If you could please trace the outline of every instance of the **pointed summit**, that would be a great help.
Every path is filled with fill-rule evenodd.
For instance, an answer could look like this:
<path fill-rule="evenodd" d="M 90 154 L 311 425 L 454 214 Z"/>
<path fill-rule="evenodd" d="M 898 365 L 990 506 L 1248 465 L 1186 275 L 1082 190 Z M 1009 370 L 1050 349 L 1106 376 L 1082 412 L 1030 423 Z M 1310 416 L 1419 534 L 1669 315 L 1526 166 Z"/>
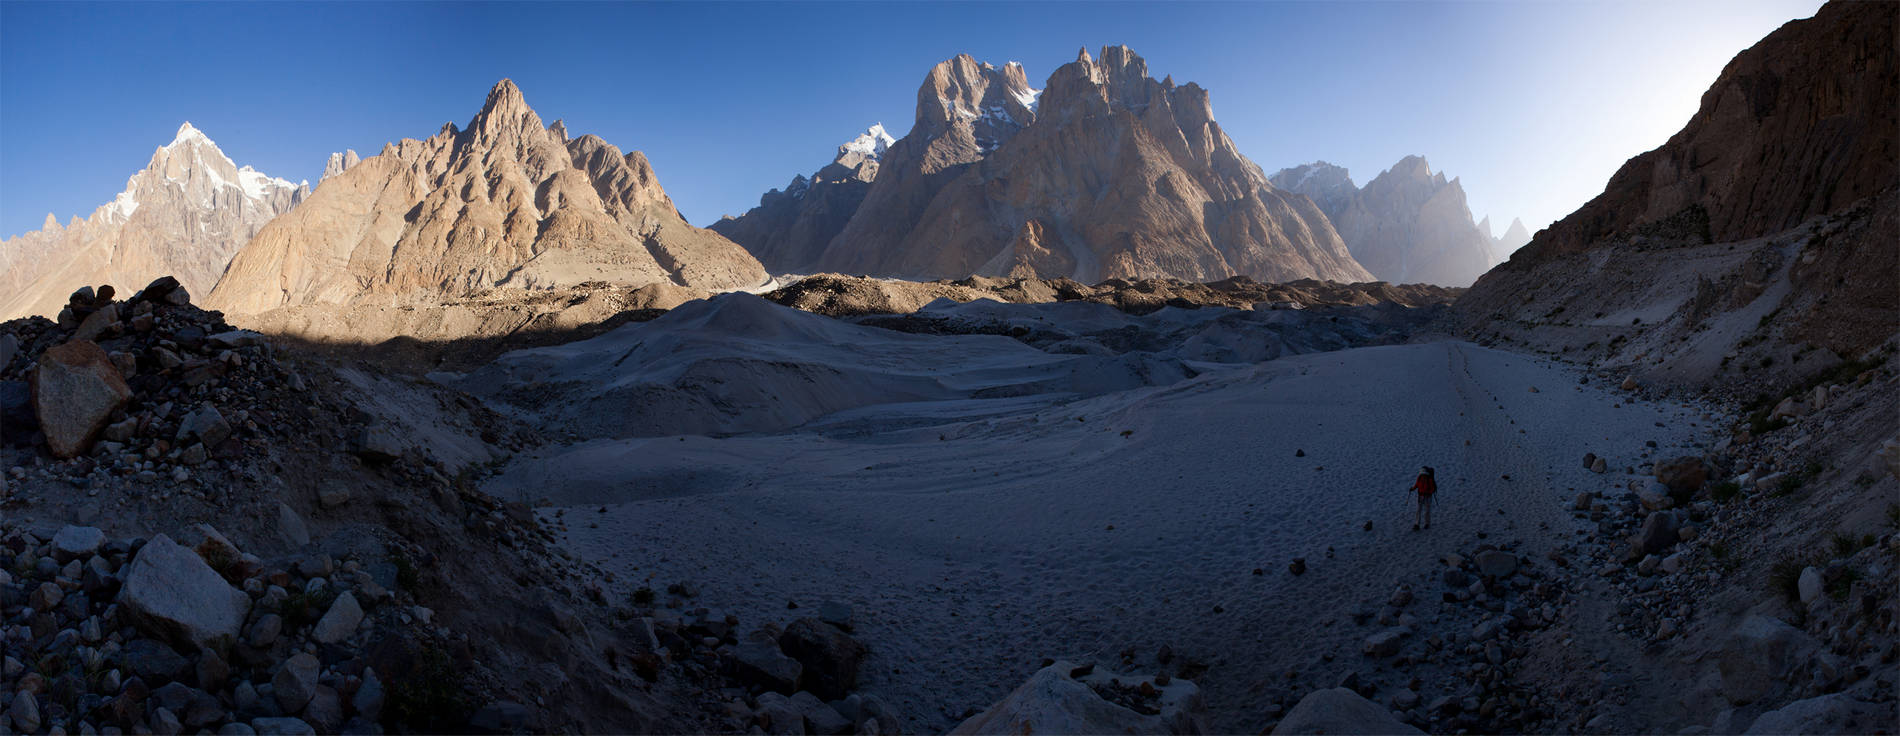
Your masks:
<path fill-rule="evenodd" d="M 526 104 L 523 95 L 510 78 L 504 78 L 495 84 L 491 89 L 482 108 L 483 113 L 499 108 L 518 109 L 526 109 Z"/>
<path fill-rule="evenodd" d="M 202 141 L 208 144 L 213 142 L 187 120 L 177 129 L 174 139 L 165 148 L 171 148 L 188 141 Z"/>
<path fill-rule="evenodd" d="M 357 304 L 379 307 L 423 303 L 489 289 L 546 289 L 597 281 L 634 287 L 660 283 L 707 290 L 757 286 L 769 276 L 740 246 L 684 222 L 641 152 L 624 152 L 591 134 L 568 140 L 565 125 L 544 126 L 511 79 L 492 86 L 479 112 L 459 131 L 451 124 L 427 140 L 406 139 L 385 145 L 381 154 L 350 166 L 348 154 L 336 161 L 344 171 L 325 182 L 311 200 L 265 226 L 240 251 L 204 303 L 233 314 L 254 314 L 290 304 Z"/>
<path fill-rule="evenodd" d="M 1085 64 L 1093 64 L 1093 59 L 1085 45 L 1079 49 L 1076 61 Z"/>

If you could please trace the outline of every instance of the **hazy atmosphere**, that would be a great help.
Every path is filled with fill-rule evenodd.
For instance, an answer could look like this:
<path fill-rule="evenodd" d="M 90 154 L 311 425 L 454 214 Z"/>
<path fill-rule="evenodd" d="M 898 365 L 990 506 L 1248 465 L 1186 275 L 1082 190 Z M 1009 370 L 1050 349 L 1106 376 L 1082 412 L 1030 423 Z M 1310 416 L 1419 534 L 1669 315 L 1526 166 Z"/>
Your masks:
<path fill-rule="evenodd" d="M 1318 159 L 1346 167 L 1360 186 L 1404 156 L 1417 154 L 1464 183 L 1474 216 L 1503 225 L 1520 216 L 1533 232 L 1590 198 L 1624 159 L 1660 144 L 1693 113 L 1700 95 L 1730 57 L 1784 22 L 1813 14 L 1816 0 L 1734 2 L 1440 3 L 1131 3 L 910 3 L 376 4 L 352 3 L 4 3 L 0 13 L 0 236 L 35 230 L 50 211 L 63 222 L 112 198 L 129 174 L 187 118 L 237 162 L 291 181 L 316 178 L 328 153 L 348 147 L 368 156 L 390 140 L 427 137 L 444 122 L 465 123 L 467 103 L 499 78 L 512 77 L 537 109 L 557 110 L 569 129 L 647 153 L 688 221 L 701 225 L 754 206 L 760 193 L 825 164 L 834 148 L 877 121 L 899 137 L 909 126 L 923 69 L 961 52 L 998 65 L 1019 60 L 1034 88 L 1080 48 L 1124 43 L 1148 59 L 1153 72 L 1212 90 L 1215 115 L 1242 151 L 1269 172 Z"/>

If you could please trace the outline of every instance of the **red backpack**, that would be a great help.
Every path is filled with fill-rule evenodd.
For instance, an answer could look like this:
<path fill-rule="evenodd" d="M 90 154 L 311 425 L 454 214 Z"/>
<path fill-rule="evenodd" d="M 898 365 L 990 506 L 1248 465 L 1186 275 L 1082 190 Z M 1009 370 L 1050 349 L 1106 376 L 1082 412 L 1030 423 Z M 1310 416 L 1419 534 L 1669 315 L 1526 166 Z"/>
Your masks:
<path fill-rule="evenodd" d="M 1435 480 L 1429 475 L 1421 474 L 1416 481 L 1413 489 L 1421 496 L 1429 497 L 1435 494 L 1436 490 Z"/>

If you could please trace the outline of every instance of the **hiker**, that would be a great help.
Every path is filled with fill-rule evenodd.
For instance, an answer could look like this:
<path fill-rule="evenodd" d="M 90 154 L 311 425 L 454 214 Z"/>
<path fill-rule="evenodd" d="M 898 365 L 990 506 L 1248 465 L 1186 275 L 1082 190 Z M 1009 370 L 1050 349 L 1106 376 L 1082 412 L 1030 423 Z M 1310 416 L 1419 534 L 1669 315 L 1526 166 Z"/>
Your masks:
<path fill-rule="evenodd" d="M 1417 496 L 1417 502 L 1415 522 L 1412 530 L 1417 531 L 1422 527 L 1429 530 L 1431 523 L 1431 509 L 1433 496 L 1436 491 L 1433 468 L 1429 466 L 1424 466 L 1411 489 Z"/>

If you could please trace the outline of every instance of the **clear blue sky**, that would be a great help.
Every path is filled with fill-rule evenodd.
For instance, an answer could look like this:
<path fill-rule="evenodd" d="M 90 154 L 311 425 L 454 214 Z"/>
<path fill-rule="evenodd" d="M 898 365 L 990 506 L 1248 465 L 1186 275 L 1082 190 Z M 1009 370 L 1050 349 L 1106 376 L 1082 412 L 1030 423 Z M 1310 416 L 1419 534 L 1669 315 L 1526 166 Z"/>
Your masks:
<path fill-rule="evenodd" d="M 677 205 L 697 225 L 746 210 L 763 191 L 825 164 L 837 145 L 876 121 L 900 135 L 911 125 L 917 88 L 932 64 L 961 52 L 995 63 L 1022 61 L 1034 87 L 1084 46 L 1125 43 L 1148 59 L 1152 73 L 1210 88 L 1215 115 L 1244 153 L 1268 171 L 1320 158 L 1346 166 L 1361 185 L 1406 154 L 1425 154 L 1435 169 L 1463 178 L 1476 217 L 1491 215 L 1499 230 L 1515 215 L 1536 230 L 1588 200 L 1626 158 L 1660 144 L 1683 124 L 1728 59 L 1789 19 L 1811 16 L 1819 0 L 1630 3 L 1622 2 L 1017 3 L 453 4 L 393 3 L 40 3 L 0 1 L 0 236 L 36 229 L 49 211 L 65 221 L 110 200 L 184 120 L 191 120 L 239 164 L 291 180 L 317 179 L 328 153 L 350 147 L 371 156 L 388 140 L 428 137 L 446 120 L 464 126 L 496 79 L 512 77 L 543 118 L 647 154 Z"/>

